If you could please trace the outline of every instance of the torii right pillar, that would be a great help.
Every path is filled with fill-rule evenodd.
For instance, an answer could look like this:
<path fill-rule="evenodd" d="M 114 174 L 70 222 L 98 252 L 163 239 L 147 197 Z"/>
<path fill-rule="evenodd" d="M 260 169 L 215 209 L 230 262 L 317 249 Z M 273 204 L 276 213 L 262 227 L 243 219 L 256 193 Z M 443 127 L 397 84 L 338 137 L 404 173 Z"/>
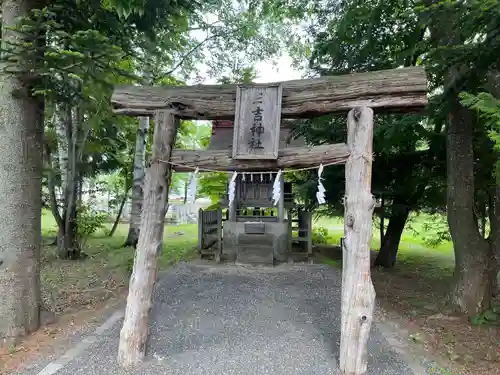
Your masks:
<path fill-rule="evenodd" d="M 350 156 L 346 163 L 345 171 L 346 175 L 346 193 L 344 201 L 345 208 L 344 227 L 341 311 L 341 328 L 340 369 L 344 375 L 361 375 L 367 372 L 367 345 L 372 323 L 375 303 L 375 291 L 371 280 L 370 265 L 370 246 L 372 238 L 372 216 L 375 202 L 371 193 L 372 159 L 373 127 L 373 109 L 365 107 L 352 109 L 348 115 L 348 128 L 347 143 L 350 150 Z"/>

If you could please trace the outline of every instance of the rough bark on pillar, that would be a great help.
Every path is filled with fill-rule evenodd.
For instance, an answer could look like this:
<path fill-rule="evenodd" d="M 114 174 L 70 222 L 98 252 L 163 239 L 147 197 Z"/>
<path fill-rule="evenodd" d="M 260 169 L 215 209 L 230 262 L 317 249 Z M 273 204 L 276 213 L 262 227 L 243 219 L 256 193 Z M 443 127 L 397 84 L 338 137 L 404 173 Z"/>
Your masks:
<path fill-rule="evenodd" d="M 343 257 L 342 287 L 341 330 L 340 369 L 344 375 L 360 375 L 365 373 L 367 369 L 367 342 L 369 337 L 375 302 L 375 291 L 371 280 L 370 269 L 370 245 L 372 238 L 372 217 L 374 206 L 374 201 L 371 192 L 373 121 L 373 111 L 369 108 L 364 107 L 351 110 L 348 115 L 348 144 L 351 154 L 346 164 L 346 186 Z"/>
<path fill-rule="evenodd" d="M 152 305 L 152 296 L 156 279 L 157 259 L 162 249 L 165 213 L 171 174 L 171 165 L 163 161 L 169 160 L 177 132 L 179 121 L 171 112 L 161 111 L 156 114 L 151 164 L 147 171 L 144 192 L 144 200 L 138 245 L 135 254 L 124 321 L 120 336 L 118 359 L 119 364 L 124 367 L 141 362 L 145 355 L 148 332 L 149 313 Z"/>

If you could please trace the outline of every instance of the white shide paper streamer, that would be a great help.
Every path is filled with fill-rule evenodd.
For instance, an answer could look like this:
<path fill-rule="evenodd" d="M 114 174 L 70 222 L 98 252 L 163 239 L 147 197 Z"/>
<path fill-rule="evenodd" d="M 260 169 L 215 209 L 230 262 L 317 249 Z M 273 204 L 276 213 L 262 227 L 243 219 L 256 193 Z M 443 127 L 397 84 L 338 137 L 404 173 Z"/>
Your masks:
<path fill-rule="evenodd" d="M 197 185 L 197 176 L 199 172 L 199 168 L 197 168 L 193 171 L 195 172 L 191 172 L 189 181 L 188 185 L 187 202 L 190 203 L 194 203 L 196 199 Z"/>
<path fill-rule="evenodd" d="M 279 170 L 274 181 L 273 186 L 273 192 L 272 194 L 273 204 L 276 205 L 279 203 L 281 195 L 281 178 L 282 172 L 283 171 Z"/>
<path fill-rule="evenodd" d="M 319 205 L 326 203 L 325 197 L 324 194 L 326 190 L 322 184 L 322 182 L 323 178 L 321 177 L 323 170 L 323 166 L 321 163 L 318 170 L 318 190 L 316 194 L 317 200 Z"/>
<path fill-rule="evenodd" d="M 235 195 L 235 181 L 237 177 L 237 172 L 233 172 L 229 185 L 229 189 L 228 193 L 229 197 L 228 196 L 229 202 L 228 201 L 230 207 L 231 207 L 234 201 Z"/>

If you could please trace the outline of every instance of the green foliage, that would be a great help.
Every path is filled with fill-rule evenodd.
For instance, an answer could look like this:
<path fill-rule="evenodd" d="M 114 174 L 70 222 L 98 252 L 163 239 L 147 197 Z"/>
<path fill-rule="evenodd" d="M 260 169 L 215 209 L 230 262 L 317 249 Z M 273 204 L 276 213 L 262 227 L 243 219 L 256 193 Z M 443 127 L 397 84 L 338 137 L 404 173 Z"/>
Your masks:
<path fill-rule="evenodd" d="M 328 1 L 317 10 L 320 22 L 313 26 L 314 46 L 310 62 L 310 67 L 322 74 L 340 73 L 386 69 L 398 66 L 410 66 L 419 63 L 419 56 L 421 49 L 420 42 L 422 41 L 425 28 L 416 16 L 413 6 L 414 2 L 401 1 L 397 0 L 383 1 Z"/>
<path fill-rule="evenodd" d="M 287 11 L 286 6 L 269 6 L 278 3 L 264 0 L 235 2 L 231 0 L 211 0 L 203 3 L 202 11 L 193 16 L 191 20 L 192 28 L 199 32 L 198 44 L 193 48 L 193 56 L 198 59 L 203 59 L 207 67 L 207 74 L 213 77 L 220 76 L 232 70 L 240 70 L 257 62 L 262 61 L 281 54 L 281 50 L 288 47 L 297 33 L 292 29 L 294 15 Z M 210 51 L 209 55 L 206 51 Z"/>
<path fill-rule="evenodd" d="M 130 190 L 131 186 L 131 179 L 129 178 L 130 174 L 128 173 L 124 175 L 123 171 L 116 171 L 108 175 L 100 175 L 94 182 L 99 193 L 107 193 L 110 198 L 108 202 L 109 208 L 116 208 L 120 203 L 126 193 Z M 95 192 L 91 192 L 90 196 L 95 199 L 97 191 Z"/>
<path fill-rule="evenodd" d="M 445 125 L 449 114 L 462 115 L 457 99 L 458 93 L 466 91 L 462 96 L 462 104 L 480 111 L 481 116 L 472 116 L 466 120 L 474 129 L 475 184 L 477 207 L 488 206 L 488 195 L 491 190 L 493 165 L 498 160 L 494 151 L 498 152 L 498 101 L 499 95 L 498 56 L 500 44 L 498 37 L 498 18 L 500 14 L 500 3 L 494 0 L 456 1 L 354 1 L 343 0 L 322 2 L 312 9 L 318 20 L 308 31 L 313 41 L 310 66 L 317 73 L 324 75 L 393 68 L 404 66 L 424 65 L 427 71 L 430 91 L 427 117 L 395 115 L 376 115 L 374 134 L 374 158 L 372 182 L 372 191 L 376 197 L 385 197 L 386 212 L 390 212 L 395 198 L 415 211 L 438 212 L 446 208 L 446 162 Z M 317 144 L 345 141 L 345 119 L 326 116 L 312 121 L 301 121 L 296 124 L 296 131 L 305 136 L 310 143 Z M 324 172 L 327 203 L 331 213 L 342 212 L 343 181 L 343 168 L 329 167 Z M 304 201 L 314 202 L 315 185 L 313 173 L 294 176 L 295 180 L 306 187 L 298 189 Z M 425 239 L 428 245 L 436 246 L 450 237 L 444 221 L 432 236 Z"/>
<path fill-rule="evenodd" d="M 462 105 L 474 110 L 484 119 L 488 137 L 490 138 L 493 143 L 493 148 L 497 153 L 500 152 L 500 100 L 489 93 L 485 92 L 481 92 L 476 95 L 471 94 L 463 91 L 460 95 Z M 494 176 L 497 184 L 500 184 L 500 161 L 497 160 L 495 164 Z"/>
<path fill-rule="evenodd" d="M 312 243 L 315 245 L 323 245 L 328 243 L 329 237 L 329 233 L 327 228 L 323 227 L 313 227 L 312 236 Z"/>
<path fill-rule="evenodd" d="M 91 235 L 104 228 L 106 223 L 109 218 L 107 214 L 99 212 L 95 212 L 90 205 L 86 204 L 80 204 L 77 210 L 78 214 L 77 227 L 78 232 L 77 234 L 78 238 L 78 242 L 81 248 L 84 248 L 87 241 Z"/>
<path fill-rule="evenodd" d="M 451 238 L 446 218 L 441 215 L 433 215 L 431 216 L 427 216 L 422 228 L 424 235 L 422 238 L 426 246 L 433 248 L 437 247 L 442 243 L 451 241 Z M 421 233 L 416 234 L 421 236 Z"/>
<path fill-rule="evenodd" d="M 327 1 L 313 8 L 318 20 L 310 29 L 313 45 L 309 66 L 320 75 L 328 75 L 420 65 L 426 46 L 424 33 L 426 26 L 422 24 L 416 15 L 413 2 L 392 1 Z M 372 191 L 377 198 L 385 197 L 385 210 L 390 213 L 393 201 L 410 206 L 412 210 L 433 209 L 444 206 L 444 176 L 445 170 L 443 125 L 427 121 L 422 115 L 376 115 L 373 146 L 374 160 L 372 182 Z M 297 121 L 294 125 L 294 134 L 303 136 L 311 144 L 319 144 L 345 142 L 347 137 L 345 118 L 338 116 L 324 116 L 313 120 Z M 345 192 L 345 181 L 343 167 L 327 167 L 323 174 L 329 213 L 338 214 L 343 212 L 342 198 Z M 316 203 L 315 195 L 316 185 L 315 171 L 295 174 L 290 178 L 299 185 L 296 190 L 305 204 L 315 207 Z"/>
<path fill-rule="evenodd" d="M 182 121 L 176 140 L 176 148 L 183 149 L 202 149 L 207 148 L 211 133 L 211 126 L 207 123 L 191 121 Z M 171 191 L 184 197 L 187 192 L 188 186 L 193 174 L 184 172 L 174 172 L 172 176 L 171 187 Z"/>
<path fill-rule="evenodd" d="M 99 172 L 109 172 L 128 162 L 131 152 L 130 144 L 133 134 L 134 120 L 116 117 L 111 111 L 110 102 L 111 89 L 114 83 L 125 82 L 135 79 L 131 57 L 124 56 L 129 47 L 125 36 L 131 33 L 131 26 L 122 24 L 113 13 L 103 9 L 95 2 L 76 2 L 69 0 L 54 0 L 46 8 L 33 10 L 31 16 L 19 20 L 16 30 L 22 33 L 26 41 L 34 41 L 15 45 L 8 45 L 2 56 L 7 62 L 5 69 L 25 80 L 34 95 L 41 95 L 45 97 L 47 139 L 50 143 L 50 148 L 55 151 L 58 146 L 58 141 L 54 134 L 55 125 L 64 119 L 68 111 L 79 111 L 82 120 L 76 133 L 76 143 L 80 150 L 82 162 L 78 162 L 79 173 L 87 177 L 92 176 Z M 29 73 L 25 70 L 12 70 L 18 66 L 29 68 Z M 34 43 L 43 39 L 43 43 Z M 61 170 L 56 173 L 59 178 Z M 40 39 L 40 34 L 46 37 Z"/>
<path fill-rule="evenodd" d="M 101 0 L 104 8 L 111 10 L 115 10 L 120 18 L 124 19 L 128 18 L 132 14 L 136 14 L 140 16 L 144 15 L 144 8 L 146 1 L 144 0 Z"/>
<path fill-rule="evenodd" d="M 246 67 L 237 67 L 231 71 L 229 75 L 222 76 L 218 81 L 218 83 L 223 84 L 241 83 L 245 83 L 249 84 L 253 82 L 257 77 L 257 72 L 253 66 L 248 66 Z"/>
<path fill-rule="evenodd" d="M 496 129 L 500 129 L 500 99 L 496 98 L 489 93 L 485 92 L 481 92 L 476 95 L 470 94 L 466 92 L 462 92 L 459 96 L 463 105 L 472 109 L 476 110 L 484 119 L 488 121 L 488 124 Z M 495 131 L 494 139 L 498 140 L 499 136 L 497 131 Z"/>
<path fill-rule="evenodd" d="M 450 370 L 440 367 L 431 367 L 430 370 L 430 374 L 428 375 L 454 375 Z"/>
<path fill-rule="evenodd" d="M 471 323 L 474 325 L 500 325 L 500 310 L 497 308 L 492 308 L 483 312 L 482 314 L 474 316 L 471 319 Z"/>
<path fill-rule="evenodd" d="M 214 203 L 218 202 L 222 195 L 227 192 L 228 178 L 227 173 L 201 173 L 199 179 L 198 192 L 197 192 L 199 196 L 208 197 Z"/>
<path fill-rule="evenodd" d="M 490 73 L 498 68 L 498 55 L 500 48 L 500 42 L 498 38 L 498 18 L 500 14 L 500 3 L 495 0 L 474 0 L 465 2 L 455 1 L 443 1 L 419 4 L 417 10 L 422 22 L 432 27 L 435 35 L 431 35 L 429 49 L 426 58 L 427 62 L 426 66 L 433 79 L 433 86 L 444 85 L 444 97 L 448 101 L 462 91 L 467 91 L 473 93 L 481 90 L 491 78 Z M 446 28 L 442 26 L 442 19 L 447 19 Z M 449 78 L 448 72 L 453 72 L 453 79 Z M 459 67 L 459 71 L 453 71 Z"/>
<path fill-rule="evenodd" d="M 81 83 L 90 82 L 107 85 L 111 83 L 108 72 L 115 73 L 120 70 L 120 63 L 123 56 L 120 48 L 113 43 L 110 37 L 93 28 L 80 28 L 74 23 L 70 25 L 60 18 L 66 4 L 55 2 L 43 9 L 33 9 L 30 17 L 22 18 L 14 29 L 24 36 L 24 42 L 8 46 L 3 52 L 3 58 L 6 62 L 3 70 L 17 75 L 31 87 L 33 95 L 42 95 L 52 102 L 77 103 L 87 92 Z M 85 9 L 75 9 L 76 14 Z M 42 40 L 41 35 L 46 35 Z"/>
<path fill-rule="evenodd" d="M 72 176 L 66 180 L 77 183 L 75 178 L 92 179 L 101 174 L 118 175 L 114 184 L 105 186 L 115 198 L 124 195 L 131 183 L 131 170 L 137 122 L 112 114 L 110 102 L 113 85 L 144 83 L 155 85 L 179 85 L 203 64 L 208 68 L 207 75 L 242 74 L 244 81 L 255 75 L 247 68 L 257 61 L 279 54 L 279 49 L 291 36 L 289 19 L 299 17 L 302 11 L 296 6 L 293 12 L 277 3 L 265 1 L 251 1 L 238 4 L 231 0 L 188 1 L 132 0 L 98 0 L 92 1 L 50 0 L 43 9 L 33 9 L 29 17 L 22 18 L 14 29 L 24 37 L 20 43 L 8 45 L 1 51 L 4 72 L 15 75 L 26 85 L 28 93 L 44 99 L 47 150 L 52 159 L 45 169 L 56 189 L 61 187 L 64 175 Z M 197 126 L 189 121 L 184 121 L 179 132 L 178 146 L 199 148 L 206 147 L 210 131 L 208 126 Z M 69 145 L 69 171 L 60 170 L 57 154 L 63 144 Z M 87 212 L 83 210 L 76 210 L 84 230 L 89 230 Z M 181 180 L 186 183 L 188 175 L 175 175 L 174 180 Z M 65 212 L 72 217 L 73 207 L 66 207 Z M 70 199 L 63 199 L 63 205 L 72 206 Z M 211 195 L 218 190 L 210 189 Z"/>
<path fill-rule="evenodd" d="M 190 173 L 182 172 L 174 172 L 172 175 L 170 186 L 170 192 L 182 196 L 184 196 L 189 183 Z"/>

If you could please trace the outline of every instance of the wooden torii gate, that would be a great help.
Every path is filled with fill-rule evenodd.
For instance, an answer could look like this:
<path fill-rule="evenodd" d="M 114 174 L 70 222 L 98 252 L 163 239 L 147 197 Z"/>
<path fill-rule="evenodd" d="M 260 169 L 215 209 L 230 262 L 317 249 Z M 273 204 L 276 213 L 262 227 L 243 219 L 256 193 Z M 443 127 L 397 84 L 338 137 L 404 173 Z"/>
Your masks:
<path fill-rule="evenodd" d="M 121 86 L 115 88 L 111 101 L 116 113 L 134 116 L 155 115 L 155 124 L 152 157 L 147 171 L 139 239 L 130 282 L 124 323 L 121 331 L 118 358 L 120 365 L 126 366 L 141 362 L 145 355 L 148 332 L 148 321 L 157 269 L 157 258 L 162 250 L 165 211 L 172 169 L 185 170 L 194 167 L 234 171 L 246 171 L 310 166 L 335 162 L 346 163 L 346 183 L 342 280 L 340 369 L 345 375 L 363 375 L 367 368 L 367 344 L 373 316 L 375 294 L 370 273 L 370 245 L 372 237 L 372 217 L 374 201 L 371 191 L 373 121 L 373 109 L 382 112 L 420 112 L 427 104 L 427 82 L 423 68 L 412 67 L 390 70 L 282 82 L 281 118 L 303 118 L 335 113 L 347 113 L 347 144 L 325 145 L 307 148 L 292 148 L 279 150 L 276 160 L 246 160 L 232 159 L 230 152 L 172 150 L 180 119 L 232 120 L 235 115 L 237 85 L 209 85 L 162 87 Z"/>

